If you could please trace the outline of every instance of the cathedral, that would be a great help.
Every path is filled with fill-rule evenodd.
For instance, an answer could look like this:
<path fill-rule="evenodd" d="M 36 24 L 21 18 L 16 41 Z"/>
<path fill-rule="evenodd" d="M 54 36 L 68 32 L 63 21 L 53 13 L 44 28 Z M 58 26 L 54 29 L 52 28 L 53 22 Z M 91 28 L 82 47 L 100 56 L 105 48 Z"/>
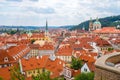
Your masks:
<path fill-rule="evenodd" d="M 95 22 L 92 22 L 92 18 L 90 18 L 89 27 L 89 31 L 95 31 L 93 30 L 101 29 L 101 24 L 98 18 L 97 17 Z"/>

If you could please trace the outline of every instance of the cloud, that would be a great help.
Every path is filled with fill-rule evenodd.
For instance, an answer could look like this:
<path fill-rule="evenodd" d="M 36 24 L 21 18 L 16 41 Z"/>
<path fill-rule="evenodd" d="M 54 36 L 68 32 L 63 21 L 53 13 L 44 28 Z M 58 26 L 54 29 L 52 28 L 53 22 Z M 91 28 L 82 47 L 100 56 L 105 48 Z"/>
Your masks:
<path fill-rule="evenodd" d="M 50 14 L 55 13 L 55 10 L 54 9 L 49 7 L 45 8 L 40 8 L 28 7 L 27 10 L 30 11 L 31 11 L 38 14 Z"/>
<path fill-rule="evenodd" d="M 31 0 L 29 1 L 37 2 L 40 0 Z"/>
<path fill-rule="evenodd" d="M 104 1 L 98 0 L 0 0 L 0 14 L 1 16 L 4 15 L 4 20 L 3 17 L 0 17 L 0 25 L 4 23 L 4 24 L 18 25 L 43 25 L 47 17 L 50 25 L 66 25 L 75 24 L 75 25 L 79 24 L 79 23 L 89 19 L 91 17 L 95 18 L 98 17 L 100 18 L 103 17 L 115 15 L 120 15 L 120 9 L 119 11 L 120 5 L 120 0 L 102 0 Z M 16 18 L 18 22 L 14 22 L 16 21 Z M 15 2 L 17 3 L 14 3 Z"/>
<path fill-rule="evenodd" d="M 5 0 L 7 1 L 18 2 L 22 2 L 22 0 Z"/>

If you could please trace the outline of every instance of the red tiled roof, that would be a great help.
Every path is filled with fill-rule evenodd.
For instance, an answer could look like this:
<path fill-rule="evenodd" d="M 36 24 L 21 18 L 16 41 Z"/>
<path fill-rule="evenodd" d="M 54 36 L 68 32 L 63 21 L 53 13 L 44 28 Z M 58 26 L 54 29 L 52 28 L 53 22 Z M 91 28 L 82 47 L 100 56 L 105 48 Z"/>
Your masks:
<path fill-rule="evenodd" d="M 95 33 L 120 33 L 120 30 L 119 30 L 114 27 L 102 27 L 104 28 L 93 31 Z"/>
<path fill-rule="evenodd" d="M 0 68 L 0 77 L 4 78 L 2 79 L 5 80 L 11 80 L 10 69 L 10 67 L 5 67 L 7 68 Z"/>
<path fill-rule="evenodd" d="M 111 46 L 111 44 L 107 41 L 103 39 L 98 39 L 94 41 L 96 42 L 98 46 L 102 47 L 103 46 Z"/>
<path fill-rule="evenodd" d="M 49 56 L 43 56 L 43 57 L 38 59 L 34 58 L 27 59 L 29 60 L 23 59 L 21 60 L 23 69 L 23 71 L 33 70 L 39 68 L 41 69 L 44 68 L 50 71 L 51 72 L 52 72 L 51 78 L 59 77 L 61 72 L 63 71 L 63 66 L 65 63 L 65 62 L 61 60 L 56 58 L 53 62 L 51 59 L 50 61 Z"/>
<path fill-rule="evenodd" d="M 7 51 L 10 56 L 14 56 L 18 54 L 20 52 L 26 48 L 27 48 L 27 45 L 22 45 L 24 44 L 20 45 L 7 49 Z M 29 51 L 28 49 L 25 53 L 24 51 L 24 54 Z"/>
<path fill-rule="evenodd" d="M 0 64 L 12 63 L 11 62 L 15 60 L 9 55 L 8 54 L 5 50 L 0 50 Z M 8 58 L 8 62 L 4 62 L 4 58 L 7 57 Z"/>
<path fill-rule="evenodd" d="M 52 72 L 51 78 L 59 77 L 61 72 L 63 71 L 63 65 L 65 65 L 65 62 L 57 58 L 55 61 L 49 60 L 47 62 L 45 68 L 50 71 Z"/>
<path fill-rule="evenodd" d="M 33 33 L 31 37 L 32 38 L 44 38 L 45 37 L 44 33 Z"/>
<path fill-rule="evenodd" d="M 61 56 L 72 56 L 72 52 L 73 50 L 70 45 L 66 45 L 61 47 L 60 47 L 57 52 L 56 55 Z"/>
<path fill-rule="evenodd" d="M 54 46 L 51 44 L 46 44 L 42 46 L 39 46 L 39 50 L 54 50 Z"/>
<path fill-rule="evenodd" d="M 88 62 L 87 64 L 91 72 L 92 70 L 94 72 L 95 71 L 95 67 L 94 63 Z"/>
<path fill-rule="evenodd" d="M 44 68 L 48 59 L 48 56 L 44 56 L 38 59 L 35 58 L 35 57 L 28 59 L 23 59 L 21 60 L 23 68 L 23 71 L 34 70 L 32 69 L 40 68 Z"/>

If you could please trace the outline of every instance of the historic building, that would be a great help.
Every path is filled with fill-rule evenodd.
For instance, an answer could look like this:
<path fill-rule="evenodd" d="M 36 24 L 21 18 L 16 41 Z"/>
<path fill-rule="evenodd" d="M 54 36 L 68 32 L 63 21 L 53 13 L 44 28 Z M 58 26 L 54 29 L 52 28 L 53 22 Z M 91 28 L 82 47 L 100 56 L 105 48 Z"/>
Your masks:
<path fill-rule="evenodd" d="M 99 29 L 101 29 L 101 25 L 102 26 L 98 18 L 96 18 L 96 20 L 93 24 L 92 19 L 91 17 L 89 24 L 89 31 L 93 31 Z"/>
<path fill-rule="evenodd" d="M 93 25 L 92 18 L 90 18 L 89 25 L 89 31 L 92 31 L 93 29 Z"/>
<path fill-rule="evenodd" d="M 48 71 L 50 72 L 50 77 L 53 78 L 58 77 L 62 74 L 64 65 L 65 65 L 65 62 L 57 58 L 53 59 L 55 60 L 51 59 L 51 57 L 49 56 L 41 56 L 41 57 L 26 59 L 22 58 L 24 59 L 20 60 L 20 66 L 21 64 L 20 68 L 21 72 L 22 73 L 27 77 L 32 77 L 33 75 L 36 76 L 38 74 Z"/>
<path fill-rule="evenodd" d="M 103 27 L 103 28 L 96 30 L 93 31 L 93 33 L 98 34 L 98 35 L 106 37 L 111 36 L 120 36 L 120 30 L 115 28 L 116 27 Z"/>

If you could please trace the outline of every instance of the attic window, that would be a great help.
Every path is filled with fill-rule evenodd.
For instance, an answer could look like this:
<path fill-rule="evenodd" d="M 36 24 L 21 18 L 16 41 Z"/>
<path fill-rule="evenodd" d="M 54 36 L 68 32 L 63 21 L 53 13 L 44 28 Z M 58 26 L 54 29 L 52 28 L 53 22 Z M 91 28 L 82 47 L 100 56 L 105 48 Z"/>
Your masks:
<path fill-rule="evenodd" d="M 8 62 L 9 61 L 7 56 L 6 58 L 5 56 L 4 61 L 4 62 Z"/>
<path fill-rule="evenodd" d="M 87 72 L 87 70 L 88 69 L 84 68 L 84 71 Z"/>

